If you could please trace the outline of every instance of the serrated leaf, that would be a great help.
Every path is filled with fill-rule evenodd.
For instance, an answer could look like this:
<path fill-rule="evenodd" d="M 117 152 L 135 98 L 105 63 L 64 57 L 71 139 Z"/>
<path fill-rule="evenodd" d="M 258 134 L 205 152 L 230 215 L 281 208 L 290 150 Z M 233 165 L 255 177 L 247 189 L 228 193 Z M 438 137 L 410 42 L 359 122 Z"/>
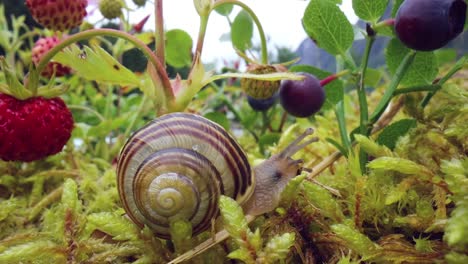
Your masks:
<path fill-rule="evenodd" d="M 315 40 L 318 46 L 324 49 L 331 54 L 336 55 L 344 55 L 351 46 L 354 39 L 354 33 L 353 28 L 346 16 L 337 5 L 329 1 L 323 0 L 314 0 L 309 3 L 306 9 L 302 20 L 304 29 L 311 38 Z"/>
<path fill-rule="evenodd" d="M 167 63 L 171 65 L 176 68 L 181 68 L 186 66 L 190 66 L 192 62 L 192 50 L 193 42 L 191 36 L 186 32 L 182 30 L 177 29 L 167 31 L 165 35 L 166 39 L 166 57 Z"/>
<path fill-rule="evenodd" d="M 390 149 L 393 150 L 395 147 L 397 140 L 401 137 L 407 134 L 410 129 L 416 126 L 417 123 L 415 119 L 404 119 L 397 121 L 386 127 L 383 130 L 379 135 L 376 141 L 379 144 L 384 145 Z"/>
<path fill-rule="evenodd" d="M 363 260 L 370 258 L 374 255 L 378 253 L 380 247 L 373 242 L 365 235 L 361 233 L 357 230 L 347 225 L 343 224 L 336 224 L 331 226 L 331 230 L 339 237 L 344 240 L 345 240 L 347 247 L 351 249 L 356 253 L 362 256 Z"/>
<path fill-rule="evenodd" d="M 322 110 L 333 108 L 338 102 L 343 100 L 344 96 L 343 82 L 339 79 L 331 82 L 324 87 L 325 92 L 326 96 L 326 100 Z M 295 72 L 304 72 L 309 73 L 315 76 L 320 79 L 323 79 L 331 75 L 333 73 L 328 72 L 312 66 L 308 65 L 295 65 L 290 68 L 290 71 Z"/>
<path fill-rule="evenodd" d="M 137 86 L 140 84 L 140 80 L 136 75 L 121 64 L 112 56 L 109 54 L 102 48 L 95 44 L 91 44 L 91 48 L 88 46 L 84 46 L 82 50 L 76 45 L 71 45 L 57 54 L 54 58 L 54 60 L 70 67 L 75 70 L 77 74 L 86 79 L 95 81 L 115 84 L 125 86 L 125 85 L 132 86 Z"/>
<path fill-rule="evenodd" d="M 406 72 L 403 78 L 400 83 L 401 85 L 406 86 L 426 85 L 432 83 L 438 72 L 438 65 L 436 57 L 433 52 L 417 52 L 415 57 L 412 63 Z M 398 39 L 394 38 L 389 43 L 387 47 L 386 53 L 386 57 L 387 65 L 391 73 L 391 74 L 395 74 L 398 67 L 403 59 L 410 51 L 410 49 L 404 46 Z"/>
<path fill-rule="evenodd" d="M 368 21 L 374 22 L 374 23 L 378 21 L 381 16 L 383 15 L 388 4 L 388 0 L 353 0 L 352 3 L 353 8 L 356 15 L 363 20 Z"/>
<path fill-rule="evenodd" d="M 253 22 L 251 17 L 246 11 L 242 10 L 235 18 L 231 26 L 231 40 L 234 47 L 240 51 L 244 51 L 252 46 L 253 28 Z"/>

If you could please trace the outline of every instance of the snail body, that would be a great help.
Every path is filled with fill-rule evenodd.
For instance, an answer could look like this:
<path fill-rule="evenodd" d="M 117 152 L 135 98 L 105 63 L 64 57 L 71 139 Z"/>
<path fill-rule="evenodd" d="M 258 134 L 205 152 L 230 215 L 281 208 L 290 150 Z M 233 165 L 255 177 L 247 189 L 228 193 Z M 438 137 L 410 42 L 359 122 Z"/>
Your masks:
<path fill-rule="evenodd" d="M 243 150 L 233 137 L 219 125 L 198 115 L 185 113 L 172 113 L 159 117 L 134 133 L 125 144 L 120 154 L 117 169 L 119 194 L 126 213 L 137 225 L 150 227 L 156 236 L 166 239 L 170 238 L 169 227 L 171 222 L 183 219 L 192 222 L 193 236 L 208 229 L 219 213 L 218 203 L 220 195 L 226 195 L 236 200 L 248 214 L 259 215 L 274 209 L 278 203 L 280 194 L 289 179 L 295 176 L 301 168 L 302 160 L 294 160 L 289 157 L 298 150 L 316 139 L 297 144 L 306 136 L 313 132 L 308 130 L 283 151 L 252 169 Z"/>

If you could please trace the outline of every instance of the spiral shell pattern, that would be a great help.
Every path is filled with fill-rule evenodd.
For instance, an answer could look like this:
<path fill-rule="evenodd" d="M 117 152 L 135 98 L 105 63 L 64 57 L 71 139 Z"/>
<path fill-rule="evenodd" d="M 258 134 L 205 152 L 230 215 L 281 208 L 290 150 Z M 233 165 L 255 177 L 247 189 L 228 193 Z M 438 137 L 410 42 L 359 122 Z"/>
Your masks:
<path fill-rule="evenodd" d="M 184 219 L 192 222 L 193 236 L 209 228 L 212 220 L 219 214 L 218 204 L 219 196 L 224 195 L 234 198 L 240 203 L 248 199 L 253 191 L 254 179 L 245 154 L 238 144 L 221 126 L 198 115 L 185 113 L 173 113 L 159 117 L 134 133 L 129 139 L 120 153 L 117 169 L 119 194 L 125 210 L 130 218 L 139 226 L 148 225 L 158 237 L 169 238 L 169 226 L 172 221 Z"/>

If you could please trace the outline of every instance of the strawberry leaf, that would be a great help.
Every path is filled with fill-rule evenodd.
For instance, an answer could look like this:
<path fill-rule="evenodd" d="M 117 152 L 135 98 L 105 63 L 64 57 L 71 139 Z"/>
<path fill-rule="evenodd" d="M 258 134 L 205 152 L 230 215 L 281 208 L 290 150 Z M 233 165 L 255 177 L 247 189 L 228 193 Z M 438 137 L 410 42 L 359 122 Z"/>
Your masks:
<path fill-rule="evenodd" d="M 253 23 L 252 19 L 249 14 L 245 11 L 240 11 L 238 15 L 235 18 L 232 24 L 231 29 L 231 40 L 234 47 L 239 50 L 244 51 L 252 46 L 253 28 Z"/>
<path fill-rule="evenodd" d="M 140 83 L 140 79 L 132 72 L 121 64 L 103 49 L 97 45 L 85 46 L 82 50 L 76 45 L 72 45 L 57 54 L 54 58 L 54 60 L 72 68 L 76 71 L 76 73 L 86 79 L 95 81 L 115 84 L 125 86 L 125 85 L 134 86 L 138 86 Z"/>
<path fill-rule="evenodd" d="M 171 65 L 176 68 L 181 68 L 186 66 L 190 66 L 192 62 L 192 48 L 193 42 L 189 34 L 183 30 L 177 29 L 168 31 L 165 35 L 166 37 L 166 57 L 167 63 Z"/>

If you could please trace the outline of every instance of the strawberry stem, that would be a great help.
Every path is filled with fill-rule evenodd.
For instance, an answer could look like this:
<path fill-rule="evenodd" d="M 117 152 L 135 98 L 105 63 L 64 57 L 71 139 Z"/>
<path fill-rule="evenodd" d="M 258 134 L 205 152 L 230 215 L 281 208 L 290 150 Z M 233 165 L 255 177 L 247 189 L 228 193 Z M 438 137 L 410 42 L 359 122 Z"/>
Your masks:
<path fill-rule="evenodd" d="M 125 32 L 117 30 L 109 29 L 91 29 L 73 35 L 63 40 L 46 53 L 39 62 L 37 66 L 37 70 L 39 73 L 43 71 L 49 61 L 59 52 L 63 49 L 72 44 L 81 40 L 97 36 L 101 36 L 105 35 L 125 39 L 133 44 L 138 48 L 148 57 L 149 61 L 153 66 L 162 82 L 163 88 L 166 98 L 170 100 L 174 99 L 174 95 L 172 91 L 171 84 L 165 68 L 158 58 L 149 47 L 139 39 Z"/>
<path fill-rule="evenodd" d="M 163 1 L 161 0 L 157 0 L 154 2 L 155 6 L 155 32 L 156 50 L 155 50 L 157 58 L 158 58 L 162 65 L 165 65 L 165 38 L 164 33 L 165 35 L 164 28 L 163 7 Z"/>
<path fill-rule="evenodd" d="M 261 39 L 261 43 L 262 61 L 261 59 L 262 64 L 268 64 L 268 57 L 267 44 L 265 34 L 262 26 L 258 18 L 251 8 L 242 2 L 237 0 L 220 0 L 215 2 L 213 6 L 212 10 L 216 9 L 216 8 L 225 4 L 230 4 L 237 5 L 244 9 L 247 13 L 248 12 L 251 17 L 256 25 Z"/>

